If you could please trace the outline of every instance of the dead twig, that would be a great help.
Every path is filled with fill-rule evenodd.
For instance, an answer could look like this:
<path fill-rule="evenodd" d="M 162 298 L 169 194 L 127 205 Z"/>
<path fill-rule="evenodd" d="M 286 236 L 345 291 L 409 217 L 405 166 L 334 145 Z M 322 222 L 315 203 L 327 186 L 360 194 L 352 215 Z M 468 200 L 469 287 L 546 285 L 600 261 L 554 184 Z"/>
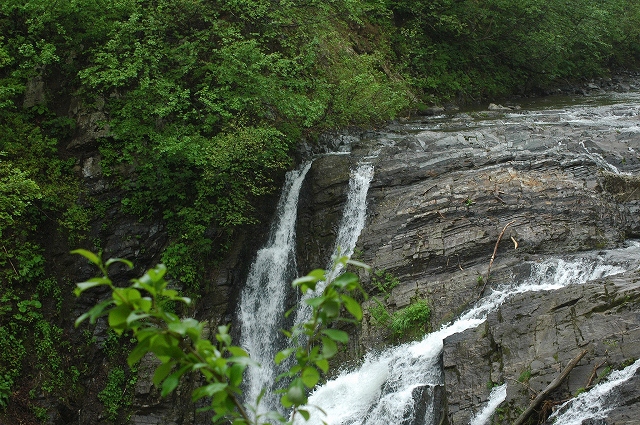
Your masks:
<path fill-rule="evenodd" d="M 597 374 L 597 370 L 601 367 L 606 363 L 606 360 L 595 366 L 592 372 L 586 385 L 585 384 L 585 389 L 587 389 L 591 387 L 594 379 L 596 378 Z"/>
<path fill-rule="evenodd" d="M 517 379 L 509 377 L 505 378 L 521 385 L 527 389 L 528 389 L 531 394 L 533 394 L 533 396 L 537 396 L 538 393 L 525 382 L 523 382 Z"/>

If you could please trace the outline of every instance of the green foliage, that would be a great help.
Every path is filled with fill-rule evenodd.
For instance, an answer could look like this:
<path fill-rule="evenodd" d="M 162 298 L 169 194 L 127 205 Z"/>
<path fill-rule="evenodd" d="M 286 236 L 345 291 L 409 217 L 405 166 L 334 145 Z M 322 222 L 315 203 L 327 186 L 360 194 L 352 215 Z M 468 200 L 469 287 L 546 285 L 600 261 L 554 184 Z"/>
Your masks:
<path fill-rule="evenodd" d="M 49 418 L 49 416 L 46 408 L 40 406 L 32 405 L 31 404 L 30 408 L 34 415 L 40 422 L 45 423 Z"/>
<path fill-rule="evenodd" d="M 396 0 L 388 3 L 397 24 L 393 45 L 399 63 L 404 65 L 413 85 L 423 90 L 429 100 L 444 100 L 457 97 L 475 100 L 485 97 L 505 95 L 546 86 L 563 79 L 576 80 L 606 74 L 611 67 L 638 66 L 638 44 L 640 40 L 637 22 L 640 11 L 640 4 L 631 0 L 610 0 L 602 2 L 583 0 L 560 1 L 520 0 L 456 1 L 446 0 L 428 1 Z"/>
<path fill-rule="evenodd" d="M 124 345 L 123 336 L 117 333 L 111 329 L 109 329 L 105 338 L 101 345 L 101 347 L 104 352 L 107 359 L 111 361 L 115 359 L 116 355 L 120 353 Z"/>
<path fill-rule="evenodd" d="M 9 400 L 11 396 L 11 388 L 13 384 L 13 378 L 8 374 L 0 375 L 0 410 L 6 408 L 8 404 Z"/>
<path fill-rule="evenodd" d="M 32 180 L 28 178 L 26 173 L 13 167 L 5 162 L 0 162 L 0 235 L 2 235 L 2 230 L 13 225 L 16 221 L 25 211 L 30 204 L 32 200 L 42 197 L 39 186 Z"/>
<path fill-rule="evenodd" d="M 522 382 L 523 383 L 528 382 L 531 377 L 531 371 L 530 367 L 526 369 L 519 375 L 519 376 L 517 380 L 518 382 Z"/>
<path fill-rule="evenodd" d="M 431 314 L 431 310 L 426 300 L 423 299 L 419 299 L 414 301 L 406 307 L 397 311 L 392 315 L 392 319 L 390 324 L 390 328 L 397 337 L 401 335 L 405 336 L 409 335 L 410 336 L 422 335 L 426 332 Z"/>
<path fill-rule="evenodd" d="M 3 361 L 0 365 L 0 375 L 3 379 L 2 390 L 2 398 L 7 399 L 11 396 L 11 387 L 18 379 L 22 372 L 23 362 L 27 353 L 27 341 L 31 333 L 29 327 L 41 320 L 42 316 L 39 310 L 42 305 L 37 299 L 23 300 L 10 289 L 0 294 L 0 319 L 3 325 L 0 329 L 0 350 L 4 353 Z"/>
<path fill-rule="evenodd" d="M 44 298 L 47 298 L 55 301 L 55 305 L 57 313 L 61 312 L 62 308 L 63 299 L 62 292 L 62 286 L 54 277 L 49 277 L 44 279 L 39 280 L 36 287 L 38 294 Z"/>
<path fill-rule="evenodd" d="M 384 306 L 377 298 L 373 298 L 375 305 L 371 306 L 368 310 L 375 323 L 374 324 L 378 326 L 385 327 L 389 326 L 392 320 L 392 316 Z"/>
<path fill-rule="evenodd" d="M 372 285 L 381 293 L 383 294 L 386 301 L 394 288 L 400 284 L 399 279 L 391 273 L 383 269 L 379 269 L 374 272 L 371 281 Z"/>
<path fill-rule="evenodd" d="M 429 329 L 429 322 L 431 315 L 431 310 L 426 300 L 422 299 L 413 300 L 409 305 L 392 313 L 390 313 L 380 301 L 374 298 L 375 305 L 369 308 L 369 312 L 374 320 L 374 325 L 388 328 L 391 332 L 393 337 L 405 339 L 417 338 L 423 335 Z"/>
<path fill-rule="evenodd" d="M 400 283 L 398 278 L 384 269 L 378 269 L 373 272 L 371 283 L 374 287 L 383 296 L 385 303 L 391 294 L 391 290 L 396 287 Z M 393 319 L 393 317 L 378 298 L 373 298 L 374 305 L 370 306 L 368 310 L 374 322 L 374 325 L 382 327 L 390 327 Z"/>
<path fill-rule="evenodd" d="M 68 341 L 63 339 L 63 329 L 45 318 L 43 302 L 54 301 L 59 307 L 60 301 L 58 292 L 60 288 L 53 278 L 42 280 L 42 285 L 38 285 L 39 292 L 25 296 L 23 288 L 12 287 L 11 282 L 3 288 L 0 299 L 0 350 L 3 354 L 3 360 L 0 364 L 0 408 L 7 405 L 15 390 L 14 386 L 25 385 L 24 377 L 27 372 L 30 377 L 26 384 L 33 399 L 36 394 L 50 394 L 62 400 L 68 400 L 78 389 L 79 370 L 68 363 L 66 357 L 71 355 L 71 347 Z M 42 275 L 42 258 L 35 261 L 29 266 L 19 258 L 13 260 L 23 266 L 16 269 L 29 279 Z M 47 411 L 34 405 L 29 405 L 30 409 L 42 416 Z M 40 294 L 40 290 L 49 290 Z M 28 371 L 38 371 L 33 374 Z"/>
<path fill-rule="evenodd" d="M 276 179 L 290 164 L 289 151 L 301 139 L 327 129 L 354 124 L 359 125 L 388 120 L 408 105 L 406 85 L 388 71 L 388 52 L 375 50 L 376 42 L 366 41 L 368 48 L 358 54 L 353 46 L 366 40 L 355 37 L 348 25 L 364 26 L 368 16 L 385 16 L 381 2 L 281 2 L 276 6 L 269 1 L 238 2 L 228 0 L 212 5 L 204 1 L 164 0 L 157 2 L 125 2 L 127 13 L 115 13 L 100 21 L 110 29 L 96 34 L 104 38 L 86 50 L 86 64 L 76 71 L 87 103 L 103 104 L 109 115 L 110 136 L 99 141 L 104 173 L 114 178 L 127 193 L 122 201 L 123 210 L 147 219 L 156 211 L 166 220 L 172 241 L 163 260 L 192 293 L 197 291 L 205 256 L 211 254 L 214 258 L 227 247 L 235 228 L 255 221 L 255 200 L 277 188 Z M 205 233 L 214 226 L 217 231 Z"/>
<path fill-rule="evenodd" d="M 36 1 L 20 5 L 16 2 L 4 2 L 0 7 L 0 26 L 4 37 L 0 42 L 0 214 L 0 279 L 2 286 L 0 297 L 0 350 L 3 354 L 0 370 L 3 381 L 1 393 L 5 405 L 12 394 L 22 388 L 33 394 L 51 394 L 65 400 L 73 393 L 72 374 L 63 356 L 69 355 L 69 348 L 62 339 L 62 332 L 52 319 L 45 317 L 43 304 L 55 303 L 53 311 L 62 309 L 62 282 L 46 273 L 46 257 L 42 242 L 55 237 L 52 230 L 58 225 L 62 230 L 79 236 L 86 230 L 73 213 L 81 191 L 71 171 L 75 161 L 59 157 L 58 142 L 72 133 L 73 127 L 69 119 L 56 116 L 36 93 L 32 93 L 36 100 L 22 99 L 18 97 L 42 69 L 57 62 L 53 38 L 43 37 L 46 16 L 39 13 L 51 5 Z M 39 15 L 27 23 L 19 18 L 32 13 Z M 40 416 L 47 411 L 37 410 Z"/>
<path fill-rule="evenodd" d="M 215 411 L 214 421 L 221 422 L 229 420 L 236 424 L 257 424 L 269 419 L 291 424 L 298 413 L 308 420 L 309 412 L 301 408 L 307 401 L 307 392 L 319 382 L 322 374 L 328 371 L 329 361 L 338 351 L 340 345 L 348 342 L 348 333 L 331 327 L 333 323 L 342 322 L 354 323 L 363 319 L 360 304 L 349 294 L 356 292 L 364 293 L 355 274 L 348 272 L 337 276 L 325 270 L 314 270 L 309 275 L 295 280 L 292 285 L 304 292 L 315 289 L 318 282 L 327 282 L 322 294 L 304 301 L 313 309 L 312 317 L 306 322 L 294 326 L 285 332 L 294 345 L 276 354 L 274 361 L 278 364 L 293 356 L 294 364 L 280 378 L 288 378 L 288 385 L 282 392 L 281 402 L 284 407 L 294 409 L 289 419 L 276 412 L 256 415 L 259 400 L 253 400 L 244 405 L 239 399 L 245 368 L 254 364 L 244 349 L 233 345 L 228 326 L 220 326 L 214 340 L 203 338 L 204 324 L 192 318 L 182 318 L 162 307 L 166 301 L 189 304 L 190 300 L 167 288 L 165 265 L 158 265 L 125 287 L 115 286 L 108 276 L 108 266 L 117 263 L 133 266 L 128 260 L 112 259 L 104 262 L 95 254 L 85 250 L 74 250 L 99 268 L 102 275 L 77 284 L 76 296 L 93 287 L 106 286 L 112 291 L 112 297 L 96 305 L 76 320 L 76 325 L 88 319 L 93 324 L 99 317 L 106 316 L 110 328 L 118 335 L 131 331 L 138 344 L 128 356 L 128 364 L 133 367 L 146 353 L 153 353 L 161 363 L 154 372 L 153 383 L 161 388 L 161 395 L 166 396 L 176 388 L 181 377 L 188 372 L 199 372 L 206 383 L 192 392 L 194 402 L 206 397 L 210 400 L 208 409 Z M 100 394 L 113 420 L 123 402 L 118 395 L 124 379 L 124 371 L 114 368 L 109 375 L 107 386 Z M 336 268 L 348 263 L 363 267 L 362 263 L 351 261 L 344 257 L 336 261 Z M 350 317 L 341 317 L 344 309 Z"/>
<path fill-rule="evenodd" d="M 490 390 L 503 384 L 501 383 L 493 382 L 492 380 L 488 380 L 486 384 L 487 389 Z"/>
<path fill-rule="evenodd" d="M 107 377 L 104 389 L 98 394 L 98 398 L 104 405 L 107 419 L 111 421 L 115 421 L 123 410 L 132 404 L 134 392 L 133 389 L 137 380 L 137 371 L 133 367 L 128 375 L 123 367 L 115 367 L 109 371 Z"/>
<path fill-rule="evenodd" d="M 37 341 L 36 350 L 36 356 L 40 365 L 47 365 L 42 370 L 42 374 L 40 388 L 47 393 L 53 393 L 56 389 L 64 387 L 68 377 L 64 368 L 62 357 L 58 351 L 68 344 L 62 344 L 61 338 L 63 333 L 63 329 L 44 320 L 41 320 L 36 323 L 36 337 Z"/>
<path fill-rule="evenodd" d="M 608 366 L 603 369 L 602 371 L 597 374 L 597 382 L 601 382 L 602 381 L 611 373 L 613 369 L 612 367 L 608 365 Z"/>

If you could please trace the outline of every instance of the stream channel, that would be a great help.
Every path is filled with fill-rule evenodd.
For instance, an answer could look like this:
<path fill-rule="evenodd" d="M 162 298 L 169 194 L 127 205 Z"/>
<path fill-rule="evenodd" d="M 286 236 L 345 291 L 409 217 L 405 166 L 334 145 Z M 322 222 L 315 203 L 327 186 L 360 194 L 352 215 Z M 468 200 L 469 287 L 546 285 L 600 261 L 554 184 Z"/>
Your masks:
<path fill-rule="evenodd" d="M 295 226 L 298 215 L 323 217 L 329 207 L 320 197 L 342 184 L 341 218 L 331 225 L 334 245 L 315 260 L 329 266 L 335 252 L 351 256 L 358 250 L 358 259 L 396 276 L 399 282 L 383 300 L 389 312 L 405 307 L 417 298 L 427 299 L 433 312 L 424 337 L 407 343 L 392 337 L 369 316 L 353 337 L 357 342 L 351 355 L 363 354 L 355 367 L 345 367 L 335 377 L 314 390 L 310 398 L 311 423 L 346 424 L 467 424 L 512 423 L 530 400 L 529 390 L 540 392 L 581 348 L 589 352 L 554 395 L 556 400 L 539 419 L 552 413 L 553 424 L 581 424 L 588 419 L 606 421 L 619 404 L 618 415 L 634 417 L 626 400 L 640 397 L 636 389 L 619 400 L 615 389 L 633 379 L 640 363 L 640 319 L 638 315 L 640 253 L 638 215 L 640 208 L 640 94 L 632 92 L 573 97 L 554 97 L 522 101 L 515 107 L 470 110 L 409 120 L 376 131 L 334 136 L 331 149 L 340 152 L 318 155 L 288 174 L 268 243 L 258 251 L 240 300 L 241 345 L 263 366 L 248 371 L 246 393 L 251 400 L 267 387 L 262 404 L 267 411 L 278 405 L 271 385 L 279 373 L 269 360 L 287 343 L 279 334 L 291 280 L 307 269 L 296 238 L 308 239 L 318 232 Z M 600 362 L 620 370 L 586 385 L 587 378 Z M 342 181 L 330 173 L 336 162 L 352 169 Z M 518 378 L 523 370 L 530 372 L 526 387 Z M 578 392 L 583 394 L 564 405 L 559 401 Z M 297 321 L 308 313 L 299 308 Z"/>

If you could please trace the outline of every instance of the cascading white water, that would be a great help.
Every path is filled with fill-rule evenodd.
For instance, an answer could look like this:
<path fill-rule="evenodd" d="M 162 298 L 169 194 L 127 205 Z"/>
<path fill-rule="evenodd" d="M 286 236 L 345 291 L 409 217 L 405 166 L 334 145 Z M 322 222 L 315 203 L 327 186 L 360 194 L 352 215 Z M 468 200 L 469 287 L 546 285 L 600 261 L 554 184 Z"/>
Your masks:
<path fill-rule="evenodd" d="M 586 419 L 605 419 L 610 411 L 617 406 L 615 398 L 616 396 L 616 389 L 635 375 L 640 366 L 640 360 L 636 360 L 633 364 L 621 370 L 612 372 L 605 381 L 595 386 L 590 390 L 565 403 L 549 418 L 549 422 L 555 425 L 581 425 Z"/>
<path fill-rule="evenodd" d="M 371 163 L 363 162 L 351 173 L 347 198 L 338 232 L 331 260 L 326 269 L 331 271 L 334 259 L 338 256 L 344 256 L 351 257 L 359 236 L 365 224 L 366 214 L 366 199 L 371 181 L 374 173 L 374 167 Z M 295 322 L 300 323 L 308 319 L 311 314 L 311 307 L 301 301 L 296 312 Z M 326 286 L 325 282 L 319 282 L 314 292 L 305 294 L 305 298 L 308 298 L 323 291 Z M 341 273 L 341 268 L 339 267 L 333 271 L 333 278 Z"/>
<path fill-rule="evenodd" d="M 446 337 L 477 326 L 485 321 L 488 314 L 496 309 L 509 297 L 523 292 L 554 290 L 572 284 L 579 284 L 602 277 L 623 272 L 625 268 L 607 263 L 607 257 L 599 256 L 593 259 L 583 258 L 573 261 L 554 259 L 532 264 L 531 276 L 523 282 L 495 290 L 455 321 L 428 335 L 421 341 L 404 344 L 376 355 L 368 353 L 363 364 L 359 369 L 344 373 L 315 390 L 309 400 L 309 408 L 314 413 L 309 424 L 319 424 L 323 421 L 330 425 L 349 424 L 385 425 L 416 419 L 423 423 L 432 423 L 434 406 L 427 406 L 425 418 L 415 418 L 413 395 L 415 389 L 443 384 L 443 378 L 438 359 L 443 347 L 443 342 Z M 625 250 L 634 250 L 636 257 L 640 249 L 639 245 L 633 245 Z M 325 412 L 317 411 L 315 406 Z"/>
<path fill-rule="evenodd" d="M 498 406 L 506 399 L 507 391 L 507 384 L 504 384 L 497 387 L 495 387 L 491 390 L 487 404 L 483 409 L 478 415 L 474 416 L 469 425 L 483 425 L 487 424 L 491 417 L 494 413 Z"/>
<path fill-rule="evenodd" d="M 270 391 L 277 375 L 272 359 L 279 348 L 278 341 L 283 339 L 279 331 L 284 309 L 284 303 L 290 282 L 295 276 L 295 229 L 298 200 L 302 183 L 312 163 L 308 163 L 300 169 L 287 173 L 285 182 L 276 213 L 277 220 L 273 223 L 267 245 L 258 251 L 257 256 L 249 271 L 247 282 L 241 294 L 239 313 L 241 329 L 240 345 L 245 348 L 253 359 L 262 365 L 260 368 L 252 367 L 247 372 L 247 387 L 245 393 L 249 400 L 256 400 L 263 388 L 267 390 L 261 405 L 266 410 L 274 409 L 277 404 L 276 396 Z"/>
<path fill-rule="evenodd" d="M 239 316 L 241 327 L 240 345 L 247 349 L 252 358 L 262 365 L 260 368 L 250 368 L 247 373 L 246 396 L 248 400 L 255 400 L 263 389 L 267 390 L 262 399 L 260 412 L 277 409 L 278 404 L 276 396 L 270 389 L 278 373 L 273 362 L 273 357 L 278 350 L 284 348 L 285 340 L 279 332 L 281 321 L 285 310 L 284 303 L 289 283 L 295 276 L 295 225 L 299 192 L 311 163 L 299 170 L 288 173 L 277 211 L 278 220 L 273 224 L 269 240 L 265 247 L 259 250 L 255 261 L 251 266 L 246 284 L 241 296 Z M 338 233 L 333 256 L 338 255 L 351 256 L 360 233 L 365 224 L 366 206 L 366 197 L 373 174 L 373 164 L 362 163 L 351 174 L 347 199 Z M 295 318 L 298 323 L 306 319 L 311 310 L 305 310 L 306 304 L 301 302 Z M 323 290 L 322 286 L 318 284 L 318 291 Z"/>
<path fill-rule="evenodd" d="M 354 251 L 356 243 L 365 224 L 366 214 L 366 199 L 371 181 L 374 174 L 374 166 L 370 163 L 365 162 L 358 165 L 356 169 L 351 175 L 346 205 L 345 205 L 334 248 L 333 257 L 340 255 L 351 257 Z"/>

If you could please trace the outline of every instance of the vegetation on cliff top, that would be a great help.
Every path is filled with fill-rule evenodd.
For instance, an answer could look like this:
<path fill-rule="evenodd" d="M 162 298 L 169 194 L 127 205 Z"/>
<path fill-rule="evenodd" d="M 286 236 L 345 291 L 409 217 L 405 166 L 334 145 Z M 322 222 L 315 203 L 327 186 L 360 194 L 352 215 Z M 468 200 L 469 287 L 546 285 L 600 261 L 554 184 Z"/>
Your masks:
<path fill-rule="evenodd" d="M 74 406 L 82 391 L 78 375 L 86 372 L 78 361 L 82 347 L 67 342 L 67 320 L 57 315 L 73 302 L 65 298 L 74 273 L 58 255 L 80 244 L 97 249 L 102 247 L 94 226 L 110 209 L 163 222 L 170 235 L 163 260 L 192 292 L 198 288 L 206 260 L 217 260 L 232 240 L 235 229 L 255 221 L 257 200 L 277 187 L 281 173 L 291 165 L 291 151 L 302 138 L 311 141 L 322 131 L 353 125 L 365 126 L 392 119 L 402 112 L 438 102 L 465 101 L 532 91 L 565 81 L 605 76 L 612 70 L 637 67 L 640 56 L 640 6 L 635 0 L 571 1 L 548 0 L 426 1 L 404 0 L 224 0 L 216 2 L 201 0 L 6 0 L 0 6 L 0 352 L 11 353 L 0 365 L 0 407 L 9 405 L 12 398 L 32 406 L 30 416 L 47 417 L 30 399 L 52 395 L 65 405 Z M 81 183 L 84 160 L 100 156 L 100 172 L 107 180 L 112 191 L 99 197 L 86 192 Z"/>

